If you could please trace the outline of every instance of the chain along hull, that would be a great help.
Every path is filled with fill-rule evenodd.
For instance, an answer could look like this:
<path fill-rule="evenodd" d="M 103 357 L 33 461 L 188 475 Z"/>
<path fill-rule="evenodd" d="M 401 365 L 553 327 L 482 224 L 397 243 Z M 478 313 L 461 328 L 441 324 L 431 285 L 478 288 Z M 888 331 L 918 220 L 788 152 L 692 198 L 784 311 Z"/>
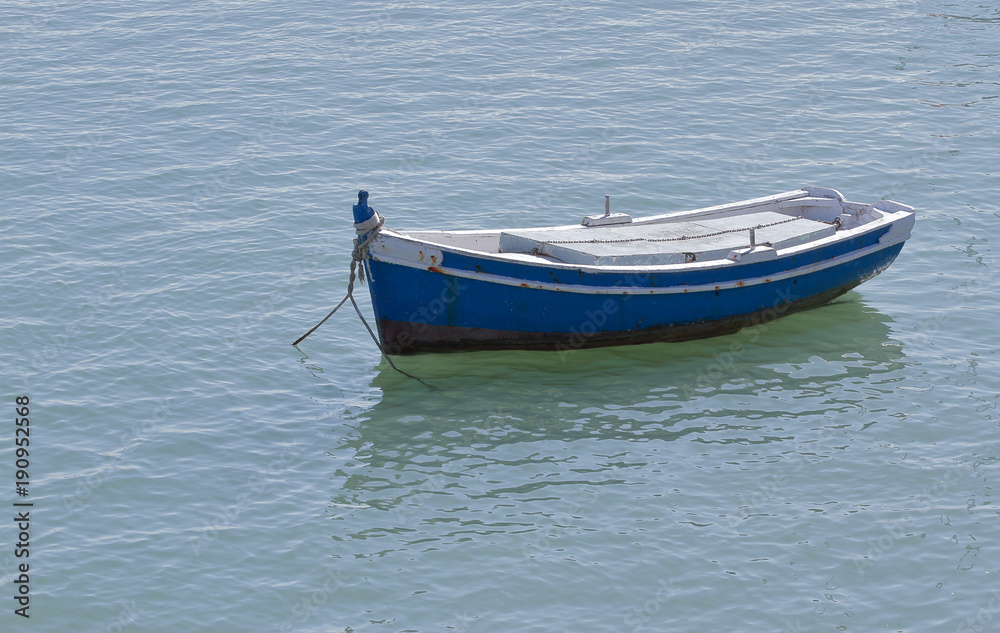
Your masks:
<path fill-rule="evenodd" d="M 525 349 L 571 350 L 580 348 L 662 341 L 680 341 L 724 334 L 820 305 L 884 271 L 898 256 L 913 224 L 914 212 L 903 204 L 885 203 L 873 219 L 848 230 L 832 230 L 814 243 L 796 244 L 759 258 L 734 256 L 718 261 L 699 261 L 695 264 L 607 265 L 571 264 L 530 254 L 504 254 L 480 246 L 494 238 L 487 232 L 469 235 L 417 233 L 407 235 L 384 229 L 372 238 L 363 255 L 380 340 L 386 354 L 404 354 L 446 350 Z M 599 235 L 582 229 L 575 236 Z"/>

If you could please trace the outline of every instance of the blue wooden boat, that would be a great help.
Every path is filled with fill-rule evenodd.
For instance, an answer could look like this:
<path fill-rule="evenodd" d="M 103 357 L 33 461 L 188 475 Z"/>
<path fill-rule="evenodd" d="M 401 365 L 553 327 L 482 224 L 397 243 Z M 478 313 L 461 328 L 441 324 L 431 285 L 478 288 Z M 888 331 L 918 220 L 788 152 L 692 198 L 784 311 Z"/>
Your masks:
<path fill-rule="evenodd" d="M 730 332 L 825 303 L 885 270 L 891 264 L 910 235 L 916 217 L 912 207 L 885 199 L 871 204 L 849 202 L 837 190 L 805 186 L 798 190 L 729 204 L 642 218 L 611 212 L 606 198 L 605 215 L 587 216 L 579 225 L 503 230 L 393 231 L 367 202 L 368 192 L 361 191 L 353 212 L 358 238 L 354 254 L 367 275 L 378 332 L 384 352 L 395 354 L 442 350 L 501 349 L 541 349 L 570 350 L 584 347 L 701 338 Z"/>

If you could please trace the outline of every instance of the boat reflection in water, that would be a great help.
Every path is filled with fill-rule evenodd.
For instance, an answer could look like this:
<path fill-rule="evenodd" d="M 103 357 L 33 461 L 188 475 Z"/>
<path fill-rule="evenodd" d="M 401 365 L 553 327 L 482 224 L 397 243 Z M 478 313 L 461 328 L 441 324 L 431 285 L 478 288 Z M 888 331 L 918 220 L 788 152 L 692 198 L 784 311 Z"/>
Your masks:
<path fill-rule="evenodd" d="M 371 448 L 428 443 L 440 447 L 562 439 L 671 439 L 694 432 L 721 442 L 772 434 L 776 425 L 793 435 L 795 424 L 773 420 L 803 411 L 829 410 L 839 412 L 864 404 L 866 393 L 886 383 L 889 391 L 903 366 L 903 347 L 889 337 L 891 318 L 866 305 L 855 292 L 825 306 L 719 337 L 685 342 L 580 350 L 566 353 L 518 351 L 412 355 L 394 360 L 399 367 L 432 387 L 395 372 L 383 359 L 372 384 L 377 402 L 347 414 L 347 421 L 357 427 L 351 443 Z"/>

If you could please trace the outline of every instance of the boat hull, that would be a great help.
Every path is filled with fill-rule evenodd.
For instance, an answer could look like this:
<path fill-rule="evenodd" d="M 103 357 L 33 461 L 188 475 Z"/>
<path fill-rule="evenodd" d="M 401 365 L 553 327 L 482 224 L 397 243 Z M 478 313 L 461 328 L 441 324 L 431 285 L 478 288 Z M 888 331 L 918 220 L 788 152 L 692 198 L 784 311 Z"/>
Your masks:
<path fill-rule="evenodd" d="M 366 262 L 379 335 L 387 354 L 404 354 L 433 351 L 488 349 L 546 349 L 563 351 L 600 346 L 695 339 L 727 333 L 826 303 L 886 269 L 898 255 L 904 243 L 881 243 L 886 231 L 877 231 L 828 252 L 813 252 L 809 257 L 741 267 L 743 274 L 756 268 L 757 276 L 744 279 L 727 279 L 709 270 L 689 278 L 632 273 L 631 285 L 623 285 L 621 274 L 581 275 L 578 284 L 538 279 L 538 270 L 503 270 L 504 276 L 480 272 L 491 262 L 470 263 L 458 269 L 433 266 L 414 266 L 387 258 L 370 257 Z"/>

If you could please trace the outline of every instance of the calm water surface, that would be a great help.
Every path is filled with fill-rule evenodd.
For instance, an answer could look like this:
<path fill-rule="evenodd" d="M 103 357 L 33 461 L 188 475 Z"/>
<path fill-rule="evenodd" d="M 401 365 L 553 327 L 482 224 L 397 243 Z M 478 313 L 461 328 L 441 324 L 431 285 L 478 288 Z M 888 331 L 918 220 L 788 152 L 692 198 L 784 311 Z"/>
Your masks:
<path fill-rule="evenodd" d="M 1000 516 L 993 495 L 1000 457 L 996 258 L 1000 80 L 1000 8 L 978 2 L 507 2 L 358 2 L 62 3 L 42 1 L 0 7 L 0 243 L 3 404 L 12 418 L 17 395 L 31 397 L 30 496 L 15 495 L 14 424 L 7 423 L 0 446 L 2 503 L 30 500 L 30 620 L 16 616 L 18 526 L 0 521 L 0 629 L 15 631 L 507 632 L 512 631 L 988 631 L 1000 624 Z M 681 210 L 790 190 L 806 184 L 836 187 L 853 200 L 896 199 L 919 209 L 915 235 L 887 273 L 822 308 L 712 340 L 559 353 L 513 352 L 414 356 L 397 361 L 430 387 L 392 371 L 355 317 L 340 313 L 298 348 L 289 345 L 343 296 L 350 259 L 350 207 L 362 186 L 394 229 L 562 225 L 603 209 L 603 195 L 635 215 Z"/>

